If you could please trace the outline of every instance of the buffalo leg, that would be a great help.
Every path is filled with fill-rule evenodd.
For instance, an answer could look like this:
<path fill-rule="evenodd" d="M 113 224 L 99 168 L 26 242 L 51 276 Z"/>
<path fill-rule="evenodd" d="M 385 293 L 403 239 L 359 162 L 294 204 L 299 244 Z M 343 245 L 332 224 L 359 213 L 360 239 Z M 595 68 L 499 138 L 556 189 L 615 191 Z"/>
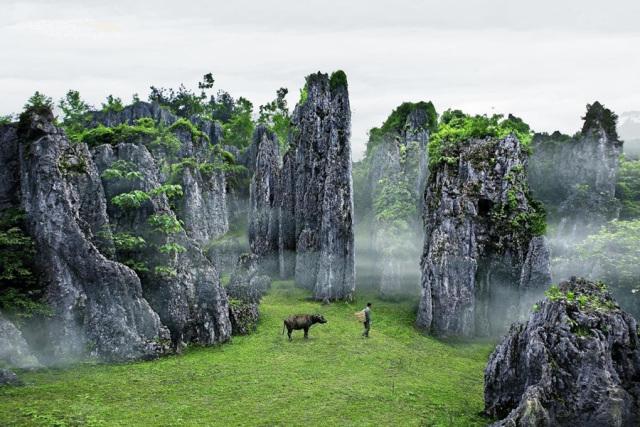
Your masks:
<path fill-rule="evenodd" d="M 308 337 L 308 333 L 309 329 L 310 328 L 306 327 L 304 329 L 304 338 L 307 339 Z"/>
<path fill-rule="evenodd" d="M 289 341 L 292 341 L 292 329 L 287 328 L 288 337 Z"/>

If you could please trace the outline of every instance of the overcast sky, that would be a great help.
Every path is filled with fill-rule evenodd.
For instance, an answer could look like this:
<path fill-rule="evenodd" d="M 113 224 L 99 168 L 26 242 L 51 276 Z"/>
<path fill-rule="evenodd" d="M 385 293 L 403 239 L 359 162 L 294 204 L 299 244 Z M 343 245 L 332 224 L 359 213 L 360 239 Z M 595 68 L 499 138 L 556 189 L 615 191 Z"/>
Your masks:
<path fill-rule="evenodd" d="M 355 159 L 361 156 L 369 128 L 379 125 L 395 106 L 404 101 L 432 100 L 439 112 L 454 106 L 470 113 L 512 113 L 522 117 L 537 130 L 576 132 L 586 104 L 597 99 L 616 111 L 640 110 L 640 1 L 543 0 L 529 1 L 502 0 L 436 1 L 400 0 L 387 1 L 271 0 L 182 1 L 0 0 L 0 115 L 19 111 L 27 98 L 37 89 L 57 99 L 70 88 L 77 89 L 89 103 L 97 105 L 110 93 L 129 101 L 134 92 L 146 98 L 149 85 L 176 86 L 181 82 L 194 86 L 205 72 L 213 72 L 217 87 L 252 100 L 256 106 L 271 100 L 281 85 L 290 88 L 290 104 L 295 103 L 305 75 L 317 71 L 345 70 L 348 76 L 352 110 L 352 141 Z"/>

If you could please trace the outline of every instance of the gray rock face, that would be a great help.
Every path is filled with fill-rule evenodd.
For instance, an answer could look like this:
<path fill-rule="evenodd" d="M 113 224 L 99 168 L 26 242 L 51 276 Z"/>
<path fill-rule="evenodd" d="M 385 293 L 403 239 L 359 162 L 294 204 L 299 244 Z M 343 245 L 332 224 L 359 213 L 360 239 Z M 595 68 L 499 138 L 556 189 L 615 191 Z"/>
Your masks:
<path fill-rule="evenodd" d="M 129 233 L 143 238 L 147 244 L 137 254 L 135 261 L 147 263 L 139 272 L 145 297 L 171 332 L 172 342 L 179 349 L 188 342 L 196 342 L 205 345 L 228 341 L 231 333 L 231 326 L 229 321 L 227 296 L 220 284 L 218 271 L 210 260 L 205 257 L 196 242 L 179 229 L 161 231 L 161 226 L 150 223 L 152 216 L 164 218 L 171 223 L 176 223 L 177 219 L 165 195 L 154 197 L 144 202 L 139 208 L 129 210 L 113 205 L 114 196 L 136 190 L 147 192 L 161 186 L 159 170 L 153 157 L 144 145 L 122 143 L 114 147 L 107 145 L 97 147 L 94 151 L 95 162 L 101 174 L 116 162 L 121 161 L 136 165 L 142 178 L 138 180 L 104 179 L 104 190 L 109 202 L 108 212 L 115 231 L 119 233 Z M 183 249 L 162 251 L 157 248 L 168 248 L 172 245 L 177 245 Z M 119 257 L 125 262 L 128 254 L 120 253 Z M 188 165 L 184 171 L 184 175 L 191 174 Z"/>
<path fill-rule="evenodd" d="M 640 346 L 635 319 L 620 309 L 602 285 L 574 278 L 559 285 L 559 290 L 539 305 L 539 309 L 523 324 L 515 324 L 491 356 L 485 371 L 485 410 L 491 416 L 502 419 L 494 425 L 503 426 L 636 426 L 640 417 Z"/>
<path fill-rule="evenodd" d="M 400 129 L 393 129 L 382 135 L 372 133 L 369 143 L 367 157 L 356 166 L 366 174 L 357 190 L 356 212 L 358 226 L 357 231 L 368 237 L 361 239 L 357 248 L 358 254 L 358 268 L 371 275 L 370 281 L 378 284 L 381 296 L 388 298 L 411 294 L 417 290 L 420 274 L 418 266 L 422 236 L 422 232 L 415 233 L 420 221 L 425 183 L 428 172 L 428 148 L 430 120 L 426 102 L 419 104 L 403 104 L 396 111 L 409 105 L 413 108 L 406 116 Z M 377 195 L 388 193 L 391 188 L 394 195 L 400 188 L 404 189 L 416 203 L 413 213 L 401 218 L 378 219 L 375 202 Z M 407 226 L 402 230 L 396 225 L 401 222 Z"/>
<path fill-rule="evenodd" d="M 133 125 L 139 118 L 151 118 L 165 125 L 172 125 L 178 118 L 168 110 L 155 103 L 141 102 L 137 102 L 127 106 L 121 111 L 95 111 L 91 113 L 90 127 L 94 127 L 100 124 L 109 127 L 115 126 L 121 124 L 126 124 Z"/>
<path fill-rule="evenodd" d="M 0 369 L 0 386 L 19 386 L 23 385 L 22 381 L 19 379 L 15 373 L 7 369 Z"/>
<path fill-rule="evenodd" d="M 279 224 L 280 164 L 279 147 L 276 135 L 263 125 L 259 125 L 254 134 L 254 144 L 257 148 L 256 162 L 250 186 L 250 208 L 248 224 L 248 230 L 251 252 L 257 256 L 261 267 L 266 273 L 276 275 L 279 270 L 278 262 L 279 250 Z"/>
<path fill-rule="evenodd" d="M 425 193 L 425 240 L 421 263 L 422 275 L 422 289 L 417 321 L 417 326 L 438 335 L 493 335 L 499 333 L 526 308 L 530 293 L 539 294 L 550 282 L 548 252 L 543 239 L 534 237 L 534 226 L 542 220 L 532 204 L 524 171 L 526 157 L 517 138 L 508 137 L 503 140 L 491 139 L 466 141 L 449 147 L 446 156 L 457 159 L 454 163 L 441 162 L 430 176 Z"/>
<path fill-rule="evenodd" d="M 307 77 L 307 99 L 295 109 L 292 120 L 294 127 L 292 144 L 295 148 L 295 213 L 296 253 L 295 279 L 297 284 L 313 291 L 314 298 L 325 301 L 339 299 L 350 298 L 355 288 L 353 221 L 353 208 L 350 143 L 350 108 L 346 83 L 331 83 L 337 81 L 325 74 L 318 73 Z M 290 211 L 291 207 L 284 204 L 284 212 Z"/>
<path fill-rule="evenodd" d="M 280 277 L 284 279 L 295 276 L 295 267 L 296 259 L 295 255 L 297 238 L 296 231 L 295 199 L 296 195 L 295 182 L 296 178 L 295 171 L 295 154 L 294 150 L 290 150 L 284 155 L 283 162 L 283 166 L 280 174 L 281 178 L 279 201 L 278 223 L 279 225 L 279 261 Z"/>
<path fill-rule="evenodd" d="M 271 286 L 271 280 L 269 276 L 257 274 L 260 270 L 259 263 L 260 259 L 255 254 L 244 254 L 239 257 L 227 287 L 227 292 L 231 301 L 230 302 L 229 311 L 234 335 L 246 335 L 254 330 L 259 319 L 259 303 L 262 297 Z"/>
<path fill-rule="evenodd" d="M 37 359 L 32 353 L 20 330 L 0 313 L 0 364 L 22 369 L 35 368 L 41 366 Z"/>
<path fill-rule="evenodd" d="M 85 357 L 89 354 L 107 360 L 123 360 L 158 356 L 165 351 L 159 343 L 166 335 L 166 330 L 143 296 L 139 279 L 133 271 L 124 265 L 109 260 L 99 251 L 94 241 L 98 229 L 109 223 L 100 178 L 86 147 L 79 144 L 71 146 L 62 132 L 52 124 L 53 117 L 50 112 L 32 113 L 22 118 L 18 134 L 20 203 L 26 212 L 28 228 L 37 248 L 36 263 L 39 268 L 40 279 L 46 288 L 46 299 L 54 314 L 39 327 L 43 351 L 40 359 L 46 363 Z"/>
<path fill-rule="evenodd" d="M 607 134 L 600 124 L 584 131 L 578 137 L 570 137 L 555 133 L 549 136 L 537 135 L 532 144 L 533 153 L 528 165 L 528 177 L 532 193 L 545 204 L 550 215 L 550 220 L 558 224 L 556 234 L 563 239 L 579 239 L 598 230 L 605 222 L 617 218 L 620 207 L 615 197 L 615 188 L 620 156 L 622 152 L 622 142 Z"/>

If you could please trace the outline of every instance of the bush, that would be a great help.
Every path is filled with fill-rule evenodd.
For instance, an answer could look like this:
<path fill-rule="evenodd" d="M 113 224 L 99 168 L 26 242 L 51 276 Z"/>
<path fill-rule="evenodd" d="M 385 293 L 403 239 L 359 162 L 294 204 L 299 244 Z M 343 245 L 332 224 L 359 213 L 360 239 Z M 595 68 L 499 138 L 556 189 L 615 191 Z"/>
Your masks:
<path fill-rule="evenodd" d="M 511 115 L 505 120 L 502 115 L 487 116 L 483 115 L 469 116 L 458 110 L 447 110 L 443 114 L 437 131 L 431 137 L 428 148 L 429 152 L 429 163 L 432 167 L 448 159 L 444 152 L 447 148 L 471 139 L 477 139 L 490 137 L 500 139 L 513 135 L 517 137 L 524 149 L 528 150 L 533 136 L 529 126 L 520 119 Z"/>
<path fill-rule="evenodd" d="M 176 219 L 173 215 L 167 214 L 153 214 L 148 220 L 149 225 L 151 225 L 156 231 L 161 232 L 165 234 L 175 234 L 180 232 L 183 230 L 183 226 L 182 221 Z"/>
<path fill-rule="evenodd" d="M 150 200 L 150 196 L 146 192 L 139 190 L 134 190 L 130 192 L 123 193 L 113 197 L 111 201 L 115 205 L 122 209 L 130 210 L 140 208 L 143 203 Z"/>

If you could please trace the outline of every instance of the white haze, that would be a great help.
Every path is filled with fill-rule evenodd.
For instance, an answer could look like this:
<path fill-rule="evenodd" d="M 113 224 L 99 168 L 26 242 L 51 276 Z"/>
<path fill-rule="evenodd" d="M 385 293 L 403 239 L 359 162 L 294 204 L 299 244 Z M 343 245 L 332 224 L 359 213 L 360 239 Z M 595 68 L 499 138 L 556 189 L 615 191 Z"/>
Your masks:
<path fill-rule="evenodd" d="M 305 75 L 318 70 L 345 69 L 349 78 L 353 116 L 353 150 L 355 159 L 362 157 L 369 127 L 378 126 L 395 106 L 404 101 L 432 100 L 439 111 L 453 106 L 474 113 L 510 112 L 525 118 L 536 130 L 575 132 L 579 127 L 585 104 L 597 99 L 618 112 L 640 108 L 640 57 L 637 53 L 640 42 L 640 2 L 630 0 L 605 3 L 585 0 L 517 2 L 503 0 L 452 2 L 400 0 L 390 1 L 246 1 L 85 1 L 3 0 L 0 22 L 0 114 L 16 113 L 36 89 L 58 99 L 70 88 L 78 89 L 90 103 L 97 105 L 110 93 L 128 100 L 134 92 L 146 97 L 149 85 L 176 86 L 182 82 L 193 86 L 205 72 L 213 71 L 218 87 L 252 100 L 256 107 L 274 98 L 276 89 L 283 86 L 290 88 L 289 102 L 294 105 Z"/>

